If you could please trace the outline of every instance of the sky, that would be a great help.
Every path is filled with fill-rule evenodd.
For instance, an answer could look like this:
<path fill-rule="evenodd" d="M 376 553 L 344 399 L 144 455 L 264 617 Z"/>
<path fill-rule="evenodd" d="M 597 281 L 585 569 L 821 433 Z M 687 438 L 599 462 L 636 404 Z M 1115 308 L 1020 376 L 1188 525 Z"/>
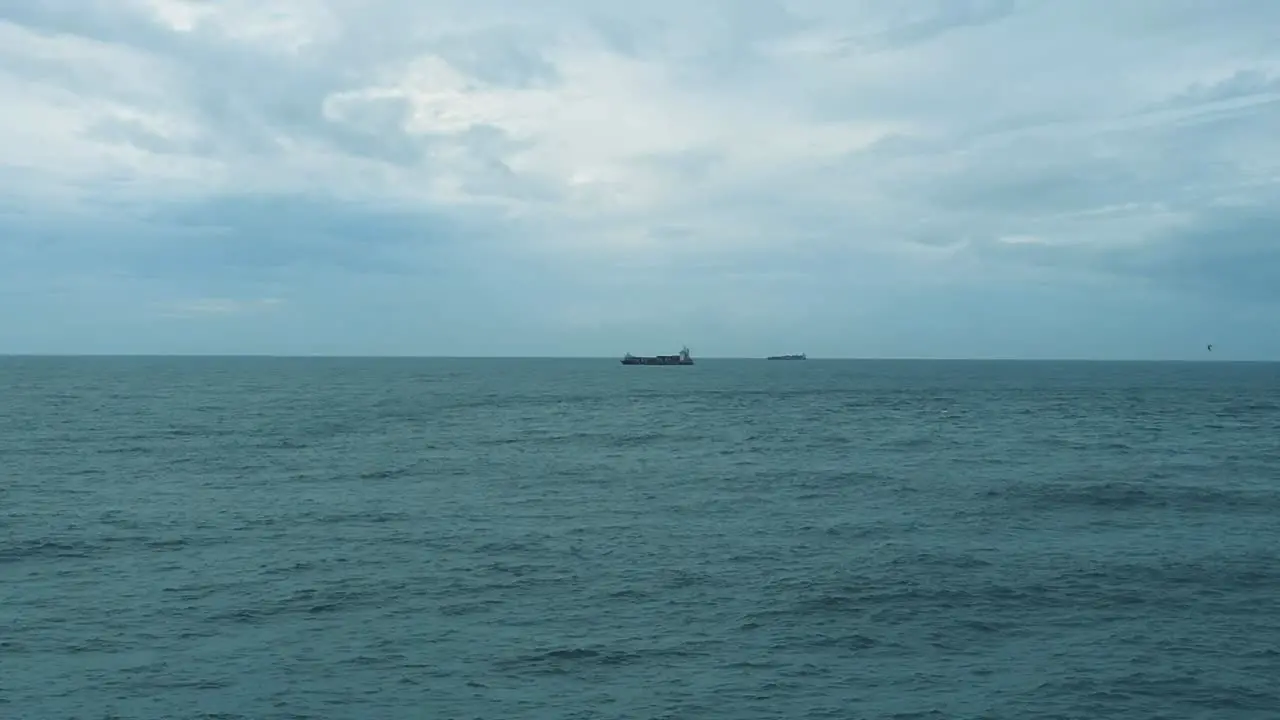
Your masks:
<path fill-rule="evenodd" d="M 1280 359 L 1280 3 L 1252 0 L 650 0 L 644 3 L 604 0 L 0 0 L 0 353 L 610 356 L 675 352 L 683 344 L 705 358 L 806 352 L 812 357 L 988 357 L 1134 359 Z"/>

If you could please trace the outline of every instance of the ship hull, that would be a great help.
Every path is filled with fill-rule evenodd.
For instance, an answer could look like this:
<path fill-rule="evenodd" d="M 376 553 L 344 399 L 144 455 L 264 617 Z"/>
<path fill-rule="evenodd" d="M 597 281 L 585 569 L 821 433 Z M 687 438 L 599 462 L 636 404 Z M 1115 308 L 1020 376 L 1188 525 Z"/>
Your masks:
<path fill-rule="evenodd" d="M 621 364 L 626 365 L 678 366 L 694 365 L 693 359 L 684 359 L 677 356 L 653 356 L 651 357 L 632 357 L 621 360 Z"/>
<path fill-rule="evenodd" d="M 765 359 L 769 360 L 805 360 L 808 358 L 803 354 L 798 355 L 792 355 L 774 356 L 770 356 Z"/>

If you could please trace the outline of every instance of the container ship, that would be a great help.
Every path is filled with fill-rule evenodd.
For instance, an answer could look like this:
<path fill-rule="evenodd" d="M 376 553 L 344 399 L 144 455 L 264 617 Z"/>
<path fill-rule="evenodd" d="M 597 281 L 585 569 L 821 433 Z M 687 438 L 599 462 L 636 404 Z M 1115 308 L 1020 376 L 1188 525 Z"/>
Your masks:
<path fill-rule="evenodd" d="M 805 360 L 808 358 L 804 352 L 799 354 L 792 354 L 769 356 L 765 359 L 770 360 Z"/>
<path fill-rule="evenodd" d="M 687 347 L 683 347 L 679 353 L 674 355 L 639 356 L 635 356 L 629 353 L 625 354 L 621 361 L 622 365 L 693 365 L 694 362 Z"/>

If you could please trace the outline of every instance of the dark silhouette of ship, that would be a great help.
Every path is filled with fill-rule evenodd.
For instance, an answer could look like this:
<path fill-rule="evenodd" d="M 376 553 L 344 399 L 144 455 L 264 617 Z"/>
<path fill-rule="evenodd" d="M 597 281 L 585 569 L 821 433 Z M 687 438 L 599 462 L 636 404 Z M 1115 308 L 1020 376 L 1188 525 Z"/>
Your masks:
<path fill-rule="evenodd" d="M 630 353 L 626 353 L 620 362 L 624 365 L 693 365 L 694 362 L 687 347 L 683 347 L 679 353 L 674 355 L 638 356 L 634 356 Z"/>
<path fill-rule="evenodd" d="M 769 356 L 765 359 L 770 360 L 807 360 L 807 356 L 804 352 L 799 354 L 792 354 Z"/>

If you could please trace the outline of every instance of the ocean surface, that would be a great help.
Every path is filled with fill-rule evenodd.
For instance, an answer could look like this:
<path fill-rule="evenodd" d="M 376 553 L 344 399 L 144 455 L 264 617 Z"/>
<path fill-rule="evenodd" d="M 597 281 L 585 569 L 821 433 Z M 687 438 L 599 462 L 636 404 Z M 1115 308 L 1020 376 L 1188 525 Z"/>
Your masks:
<path fill-rule="evenodd" d="M 623 367 L 615 360 L 0 358 L 0 717 L 15 720 L 241 718 L 257 720 L 630 719 L 1274 719 L 1280 716 L 1280 364 L 703 360 L 694 367 Z"/>

